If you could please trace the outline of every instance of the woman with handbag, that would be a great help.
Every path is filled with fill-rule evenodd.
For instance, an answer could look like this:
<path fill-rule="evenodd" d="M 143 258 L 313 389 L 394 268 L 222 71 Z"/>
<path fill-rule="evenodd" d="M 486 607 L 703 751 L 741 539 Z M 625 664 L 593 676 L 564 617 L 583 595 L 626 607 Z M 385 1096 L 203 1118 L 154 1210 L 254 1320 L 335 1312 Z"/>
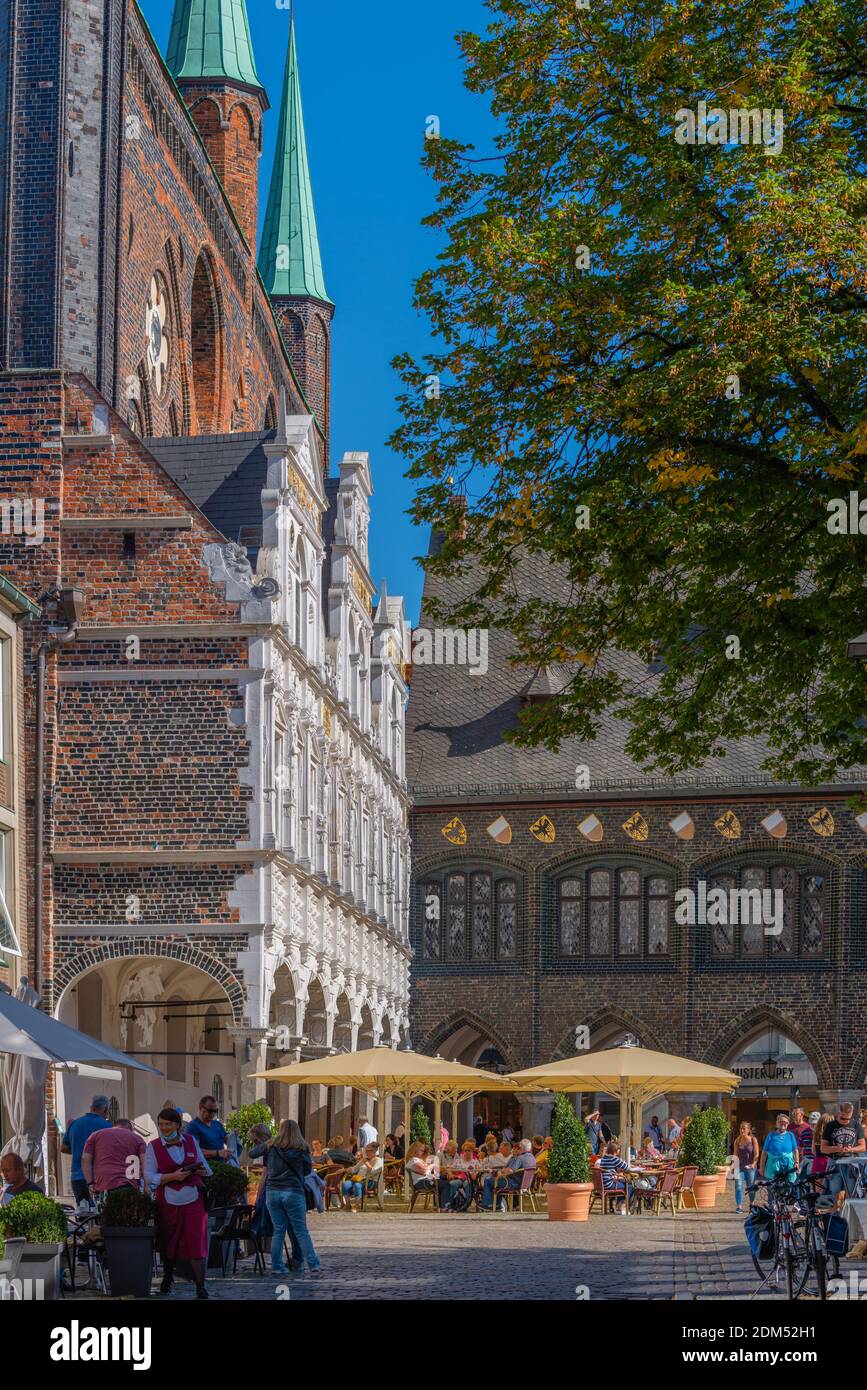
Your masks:
<path fill-rule="evenodd" d="M 160 1293 L 166 1296 L 171 1290 L 175 1265 L 178 1260 L 188 1260 L 192 1268 L 198 1299 L 208 1299 L 205 1277 L 208 1250 L 208 1219 L 203 1192 L 203 1177 L 212 1173 L 195 1137 L 181 1132 L 181 1115 L 176 1109 L 163 1109 L 158 1116 L 159 1137 L 147 1144 L 144 1160 L 144 1175 L 146 1183 L 156 1196 L 157 1247 L 162 1256 L 164 1272 Z"/>
<path fill-rule="evenodd" d="M 267 1182 L 266 1205 L 274 1227 L 271 1254 L 272 1273 L 282 1276 L 290 1272 L 284 1264 L 284 1248 L 287 1231 L 291 1231 L 293 1251 L 297 1247 L 311 1275 L 319 1274 L 320 1262 L 307 1228 L 307 1204 L 305 1180 L 312 1171 L 310 1151 L 298 1125 L 293 1119 L 283 1120 L 276 1136 L 264 1143 L 250 1149 L 250 1158 L 265 1157 Z"/>

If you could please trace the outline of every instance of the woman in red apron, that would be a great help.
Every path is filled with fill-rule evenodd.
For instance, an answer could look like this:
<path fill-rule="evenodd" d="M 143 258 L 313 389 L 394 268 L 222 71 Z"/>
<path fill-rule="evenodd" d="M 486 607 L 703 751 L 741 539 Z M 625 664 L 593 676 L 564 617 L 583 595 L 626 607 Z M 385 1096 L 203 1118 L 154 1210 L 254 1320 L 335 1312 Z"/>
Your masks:
<path fill-rule="evenodd" d="M 208 1219 L 203 1194 L 203 1176 L 212 1172 L 196 1139 L 181 1132 L 181 1116 L 176 1109 L 164 1109 L 158 1116 L 159 1137 L 150 1142 L 145 1152 L 144 1171 L 146 1183 L 154 1192 L 157 1204 L 157 1247 L 163 1259 L 164 1273 L 160 1294 L 168 1294 L 172 1287 L 174 1267 L 178 1260 L 190 1261 L 198 1299 L 208 1299 L 205 1276 L 208 1248 Z"/>

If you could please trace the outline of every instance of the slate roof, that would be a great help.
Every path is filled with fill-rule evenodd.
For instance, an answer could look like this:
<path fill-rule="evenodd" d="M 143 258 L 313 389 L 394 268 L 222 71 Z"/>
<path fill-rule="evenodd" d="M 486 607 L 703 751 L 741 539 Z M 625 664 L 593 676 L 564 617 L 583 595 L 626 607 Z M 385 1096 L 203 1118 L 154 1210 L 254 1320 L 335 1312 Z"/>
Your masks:
<path fill-rule="evenodd" d="M 143 440 L 146 447 L 192 501 L 222 533 L 227 539 L 246 546 L 254 569 L 262 533 L 262 511 L 261 494 L 267 480 L 267 460 L 263 445 L 276 437 L 276 430 L 267 433 L 251 432 L 212 436 L 154 438 Z"/>
<path fill-rule="evenodd" d="M 554 665 L 539 671 L 510 664 L 516 643 L 506 631 L 491 629 L 488 637 L 488 673 L 471 675 L 467 665 L 414 664 L 407 718 L 407 776 L 415 801 L 425 803 L 556 798 L 592 802 L 603 792 L 674 797 L 682 801 L 702 791 L 784 787 L 761 769 L 768 745 L 755 738 L 728 744 L 726 756 L 710 759 L 700 767 L 676 776 L 645 772 L 623 751 L 629 725 L 608 715 L 600 718 L 598 739 L 588 745 L 575 738 L 564 741 L 558 751 L 518 748 L 505 742 L 505 732 L 515 727 L 527 693 L 538 696 L 562 688 L 570 678 L 569 667 Z M 519 582 L 526 592 L 570 602 L 569 586 L 545 558 L 530 555 L 522 565 Z M 435 631 L 436 624 L 425 613 L 431 597 L 461 596 L 479 586 L 471 573 L 457 582 L 426 575 L 420 626 Z M 617 653 L 612 659 L 620 672 L 646 681 L 649 668 L 637 657 Z M 576 768 L 583 764 L 590 768 L 591 790 L 576 790 Z M 850 778 L 838 778 L 835 789 L 864 783 L 867 769 L 856 769 Z"/>

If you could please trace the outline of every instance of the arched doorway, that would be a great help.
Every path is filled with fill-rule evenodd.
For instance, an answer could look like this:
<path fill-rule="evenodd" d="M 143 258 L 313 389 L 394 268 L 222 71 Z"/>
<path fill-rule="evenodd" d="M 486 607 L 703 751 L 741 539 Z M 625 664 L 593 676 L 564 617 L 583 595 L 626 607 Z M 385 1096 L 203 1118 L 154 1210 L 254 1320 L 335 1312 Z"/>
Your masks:
<path fill-rule="evenodd" d="M 130 1118 L 142 1136 L 156 1135 L 156 1114 L 170 1101 L 188 1115 L 196 1115 L 199 1097 L 210 1089 L 215 1072 L 223 1078 L 225 1110 L 233 1109 L 240 1097 L 240 1074 L 229 1029 L 234 1019 L 230 1000 L 218 980 L 197 967 L 166 957 L 131 956 L 111 959 L 81 972 L 63 989 L 54 1014 L 62 1021 L 100 1037 L 103 1041 L 156 1068 L 158 1073 L 89 1069 L 89 1075 L 57 1073 L 57 1117 L 62 1127 L 88 1109 L 92 1095 L 103 1091 L 117 1107 L 117 1114 Z M 101 1018 L 100 1032 L 94 1027 Z"/>
<path fill-rule="evenodd" d="M 793 1040 L 774 1022 L 755 1026 L 736 1047 L 724 1063 L 742 1079 L 732 1100 L 731 1109 L 732 1126 L 735 1130 L 741 1121 L 748 1120 L 761 1141 L 773 1127 L 778 1113 L 787 1113 L 796 1107 L 803 1109 L 806 1115 L 815 1110 L 823 1111 L 826 1107 L 819 1099 L 820 1084 L 812 1061 L 801 1045 Z"/>
<path fill-rule="evenodd" d="M 460 1142 L 473 1136 L 475 1115 L 480 1116 L 483 1127 L 499 1134 L 508 1123 L 517 1135 L 523 1136 L 524 1110 L 521 1099 L 507 1092 L 490 1091 L 478 1093 L 470 1100 L 458 1104 L 456 1109 L 448 1102 L 443 1104 L 442 1115 L 443 1123 L 450 1136 Z M 514 1060 L 507 1057 L 505 1044 L 493 1038 L 481 1020 L 468 1018 L 458 1022 L 433 1049 L 426 1047 L 422 1051 L 434 1051 L 445 1060 L 461 1062 L 501 1076 L 517 1068 Z M 422 1102 L 427 1113 L 433 1133 L 434 1106 L 429 1102 Z"/>
<path fill-rule="evenodd" d="M 198 434 L 216 434 L 220 428 L 224 346 L 218 293 L 210 260 L 204 252 L 198 256 L 193 279 L 191 306 L 190 335 L 193 393 Z"/>

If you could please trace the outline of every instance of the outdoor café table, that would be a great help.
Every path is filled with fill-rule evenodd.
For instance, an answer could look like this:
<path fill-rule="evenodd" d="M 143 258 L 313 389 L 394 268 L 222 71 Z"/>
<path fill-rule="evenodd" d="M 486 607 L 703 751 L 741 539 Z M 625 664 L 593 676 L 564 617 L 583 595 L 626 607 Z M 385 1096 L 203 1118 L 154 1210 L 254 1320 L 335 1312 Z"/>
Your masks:
<path fill-rule="evenodd" d="M 665 1171 L 664 1167 L 643 1167 L 631 1169 L 633 1178 L 653 1179 L 653 1186 L 649 1188 L 638 1188 L 633 1182 L 633 1197 L 636 1202 L 636 1208 L 640 1214 L 642 1198 L 651 1198 Z"/>

